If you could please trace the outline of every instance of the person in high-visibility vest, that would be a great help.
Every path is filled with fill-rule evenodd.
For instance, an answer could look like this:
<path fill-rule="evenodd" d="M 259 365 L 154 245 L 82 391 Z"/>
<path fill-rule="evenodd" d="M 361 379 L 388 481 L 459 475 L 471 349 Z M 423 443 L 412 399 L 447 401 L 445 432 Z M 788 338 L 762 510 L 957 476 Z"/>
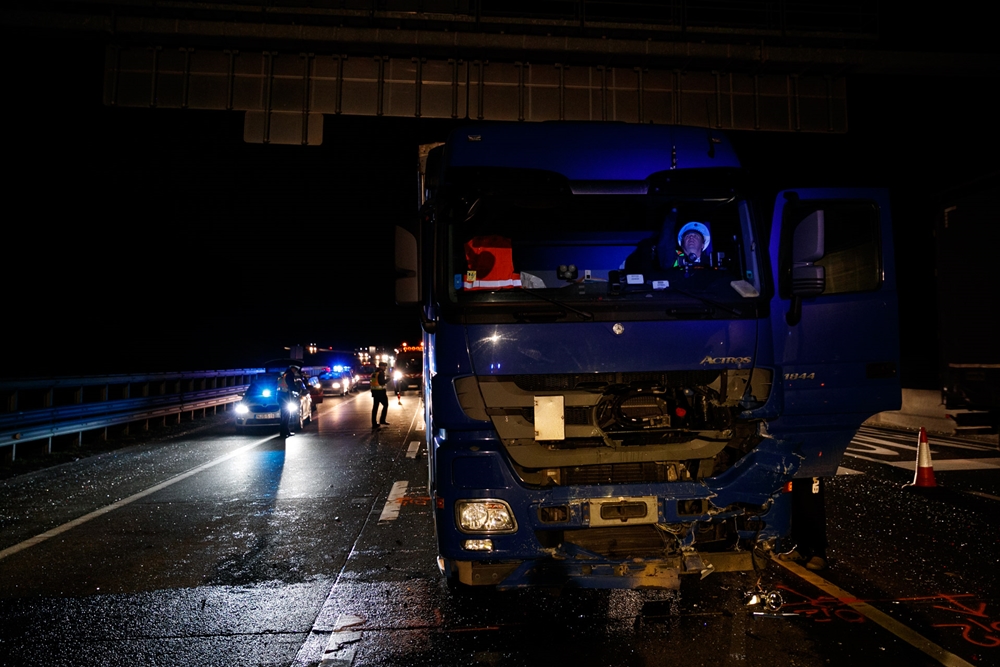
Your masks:
<path fill-rule="evenodd" d="M 381 425 L 388 425 L 386 419 L 388 407 L 387 386 L 386 372 L 387 362 L 380 362 L 378 369 L 371 375 L 370 386 L 373 399 L 372 415 L 371 413 L 372 428 L 377 429 Z M 377 420 L 379 405 L 382 405 L 381 414 L 381 418 Z"/>

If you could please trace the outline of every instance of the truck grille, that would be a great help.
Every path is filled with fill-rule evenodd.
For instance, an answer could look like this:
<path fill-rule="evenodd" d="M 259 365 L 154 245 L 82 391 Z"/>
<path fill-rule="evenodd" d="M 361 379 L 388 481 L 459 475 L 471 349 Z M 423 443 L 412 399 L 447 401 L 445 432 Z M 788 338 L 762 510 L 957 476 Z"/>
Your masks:
<path fill-rule="evenodd" d="M 642 558 L 653 558 L 669 555 L 675 548 L 676 541 L 670 537 L 671 545 L 662 533 L 652 525 L 622 527 L 594 528 L 582 530 L 569 530 L 564 532 L 563 542 L 572 544 L 605 557 L 617 559 Z"/>
<path fill-rule="evenodd" d="M 638 462 L 572 467 L 565 467 L 561 469 L 562 481 L 563 485 L 592 485 L 667 482 L 668 466 L 654 462 Z"/>

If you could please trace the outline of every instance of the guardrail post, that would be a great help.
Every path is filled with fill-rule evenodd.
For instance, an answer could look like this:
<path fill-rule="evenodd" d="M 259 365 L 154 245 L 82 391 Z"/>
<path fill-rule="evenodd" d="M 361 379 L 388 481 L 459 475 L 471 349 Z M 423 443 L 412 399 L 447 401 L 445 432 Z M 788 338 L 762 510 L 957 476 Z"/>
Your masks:
<path fill-rule="evenodd" d="M 123 387 L 122 394 L 122 399 L 125 400 L 131 397 L 131 382 L 126 382 Z M 123 435 L 129 435 L 130 431 L 130 423 L 125 423 L 122 430 Z"/>

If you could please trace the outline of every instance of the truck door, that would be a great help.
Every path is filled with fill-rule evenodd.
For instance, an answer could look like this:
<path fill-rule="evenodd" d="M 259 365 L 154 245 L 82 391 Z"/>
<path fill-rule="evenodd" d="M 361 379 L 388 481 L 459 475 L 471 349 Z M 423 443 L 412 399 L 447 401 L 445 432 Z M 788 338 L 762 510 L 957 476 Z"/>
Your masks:
<path fill-rule="evenodd" d="M 802 437 L 815 445 L 804 449 L 807 458 L 799 474 L 834 474 L 844 448 L 860 424 L 874 413 L 900 408 L 898 321 L 893 244 L 888 192 L 880 189 L 822 189 L 787 190 L 778 194 L 774 210 L 770 250 L 775 291 L 771 304 L 771 320 L 777 376 L 781 382 L 783 407 L 777 428 L 814 432 L 818 437 Z M 823 447 L 827 447 L 827 460 L 821 461 Z"/>

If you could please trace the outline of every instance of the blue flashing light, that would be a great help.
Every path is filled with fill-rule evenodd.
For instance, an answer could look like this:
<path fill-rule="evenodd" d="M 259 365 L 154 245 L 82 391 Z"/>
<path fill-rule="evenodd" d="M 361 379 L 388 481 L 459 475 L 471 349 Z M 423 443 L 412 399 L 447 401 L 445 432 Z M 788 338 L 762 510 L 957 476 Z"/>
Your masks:
<path fill-rule="evenodd" d="M 335 365 L 332 369 L 336 372 L 342 372 L 344 369 L 345 368 L 341 365 Z"/>

